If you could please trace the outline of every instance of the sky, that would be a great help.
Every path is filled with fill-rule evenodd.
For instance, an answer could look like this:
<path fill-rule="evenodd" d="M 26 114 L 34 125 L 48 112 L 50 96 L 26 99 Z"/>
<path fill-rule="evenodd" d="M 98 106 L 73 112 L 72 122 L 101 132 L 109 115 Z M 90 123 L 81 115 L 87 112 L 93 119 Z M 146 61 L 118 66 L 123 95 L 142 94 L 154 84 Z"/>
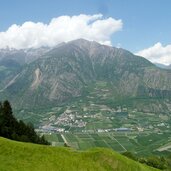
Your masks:
<path fill-rule="evenodd" d="M 0 48 L 5 48 L 7 47 L 20 49 L 25 48 L 36 48 L 42 46 L 53 46 L 64 41 L 66 42 L 78 38 L 84 38 L 88 40 L 93 40 L 103 44 L 123 48 L 128 50 L 135 54 L 142 56 L 153 62 L 165 64 L 167 65 L 171 64 L 171 11 L 170 13 L 171 4 L 171 0 L 28 0 L 0 0 Z"/>

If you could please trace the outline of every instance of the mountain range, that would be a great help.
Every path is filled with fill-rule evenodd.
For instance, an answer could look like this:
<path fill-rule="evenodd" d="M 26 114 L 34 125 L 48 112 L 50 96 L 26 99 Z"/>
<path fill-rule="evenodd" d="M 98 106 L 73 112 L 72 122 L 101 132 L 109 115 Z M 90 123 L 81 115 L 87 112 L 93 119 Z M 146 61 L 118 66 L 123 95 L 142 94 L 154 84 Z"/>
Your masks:
<path fill-rule="evenodd" d="M 165 113 L 171 111 L 170 99 L 171 95 L 171 70 L 165 70 L 158 67 L 144 58 L 136 55 L 124 49 L 103 45 L 93 41 L 88 41 L 83 39 L 79 39 L 66 43 L 62 43 L 55 47 L 44 47 L 36 49 L 24 49 L 20 50 L 12 49 L 0 49 L 0 96 L 2 100 L 9 99 L 14 107 L 18 109 L 26 109 L 31 108 L 36 109 L 49 106 L 54 106 L 68 102 L 86 95 L 87 89 L 98 81 L 104 81 L 109 85 L 113 92 L 114 101 L 118 101 L 123 105 L 129 104 L 130 107 L 140 109 L 146 112 L 161 112 Z"/>
<path fill-rule="evenodd" d="M 164 69 L 171 69 L 171 63 L 170 65 L 166 65 L 159 63 L 153 63 L 158 67 Z"/>

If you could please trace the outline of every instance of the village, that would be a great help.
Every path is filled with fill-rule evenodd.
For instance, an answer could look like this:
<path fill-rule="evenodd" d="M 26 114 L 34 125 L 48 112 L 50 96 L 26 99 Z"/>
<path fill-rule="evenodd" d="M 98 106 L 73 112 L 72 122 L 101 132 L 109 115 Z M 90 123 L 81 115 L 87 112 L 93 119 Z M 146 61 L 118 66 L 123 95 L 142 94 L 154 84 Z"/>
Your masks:
<path fill-rule="evenodd" d="M 48 117 L 43 119 L 40 124 L 36 131 L 40 133 L 56 133 L 71 132 L 94 133 L 117 132 L 138 132 L 151 131 L 159 133 L 163 131 L 164 128 L 166 130 L 170 128 L 168 121 L 169 119 L 168 117 L 161 115 L 160 115 L 155 118 L 154 118 L 153 114 L 147 114 L 147 117 L 148 118 L 144 117 L 144 113 L 138 113 L 135 109 L 131 112 L 126 109 L 128 108 L 122 108 L 119 106 L 117 110 L 105 109 L 106 110 L 100 108 L 98 112 L 96 107 L 94 104 L 94 109 L 93 109 L 91 104 L 91 110 L 89 109 L 81 111 L 71 108 L 73 107 L 68 107 L 60 116 L 56 116 L 55 113 L 52 114 Z M 96 111 L 97 113 L 93 112 Z"/>

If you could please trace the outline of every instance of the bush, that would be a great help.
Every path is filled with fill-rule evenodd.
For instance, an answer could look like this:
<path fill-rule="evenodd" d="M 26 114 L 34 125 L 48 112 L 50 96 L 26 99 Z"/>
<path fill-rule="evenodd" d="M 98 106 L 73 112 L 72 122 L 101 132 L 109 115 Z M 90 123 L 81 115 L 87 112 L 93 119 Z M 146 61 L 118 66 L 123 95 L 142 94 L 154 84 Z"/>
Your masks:
<path fill-rule="evenodd" d="M 121 154 L 123 154 L 123 155 L 133 160 L 137 161 L 139 159 L 132 153 L 127 151 Z"/>
<path fill-rule="evenodd" d="M 167 168 L 168 165 L 166 159 L 165 161 L 164 157 L 157 157 L 153 156 L 153 157 L 148 158 L 146 162 L 147 165 L 160 169 L 162 169 L 162 170 Z"/>

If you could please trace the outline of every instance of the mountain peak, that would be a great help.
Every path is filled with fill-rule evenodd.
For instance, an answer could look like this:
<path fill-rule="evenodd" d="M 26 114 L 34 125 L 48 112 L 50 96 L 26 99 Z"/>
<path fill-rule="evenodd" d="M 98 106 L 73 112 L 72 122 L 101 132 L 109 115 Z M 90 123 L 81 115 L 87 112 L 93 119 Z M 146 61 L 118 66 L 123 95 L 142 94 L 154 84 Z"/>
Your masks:
<path fill-rule="evenodd" d="M 78 38 L 80 39 L 76 39 L 68 42 L 70 44 L 75 44 L 80 46 L 85 45 L 83 46 L 87 45 L 85 46 L 96 45 L 101 46 L 103 45 L 95 41 L 91 40 L 84 39 L 82 38 Z"/>
<path fill-rule="evenodd" d="M 79 38 L 79 39 L 72 40 L 67 43 L 89 43 L 93 41 L 91 41 L 83 38 Z"/>

